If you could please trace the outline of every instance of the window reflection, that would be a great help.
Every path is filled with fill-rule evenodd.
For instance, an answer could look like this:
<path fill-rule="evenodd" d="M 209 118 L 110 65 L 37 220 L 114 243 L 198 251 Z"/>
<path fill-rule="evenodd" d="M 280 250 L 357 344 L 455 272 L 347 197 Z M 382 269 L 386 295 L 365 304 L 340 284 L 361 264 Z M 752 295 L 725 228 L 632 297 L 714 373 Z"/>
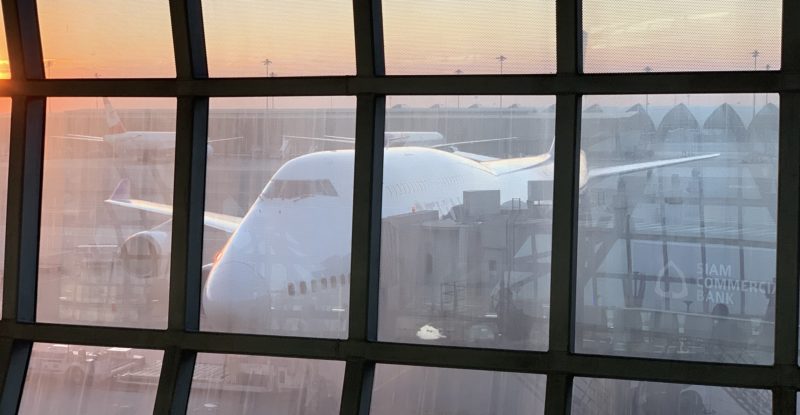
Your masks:
<path fill-rule="evenodd" d="M 220 355 L 199 353 L 195 365 L 188 405 L 187 414 L 232 414 L 313 415 L 338 414 L 340 408 L 345 362 L 239 355 Z"/>
<path fill-rule="evenodd" d="M 42 43 L 46 78 L 140 78 L 174 77 L 176 72 L 172 38 L 169 5 L 161 0 L 122 0 L 103 2 L 88 0 L 36 0 Z"/>
<path fill-rule="evenodd" d="M 209 126 L 209 145 L 213 147 L 213 155 L 208 158 L 204 244 L 204 263 L 208 271 L 204 277 L 201 324 L 202 330 L 261 334 L 346 338 L 350 287 L 343 278 L 340 284 L 327 284 L 331 280 L 349 275 L 352 207 L 355 113 L 354 97 L 263 97 L 253 98 L 212 99 Z"/>
<path fill-rule="evenodd" d="M 627 355 L 685 360 L 705 360 L 749 364 L 769 364 L 772 360 L 775 307 L 775 250 L 777 189 L 778 97 L 773 94 L 689 95 L 610 97 L 586 97 L 582 121 L 582 162 L 586 163 L 588 180 L 581 185 L 580 198 L 576 299 L 576 350 L 583 353 Z"/>
<path fill-rule="evenodd" d="M 330 180 L 323 179 L 321 180 L 271 180 L 268 184 L 262 196 L 267 199 L 298 199 L 315 196 L 327 196 L 336 197 L 338 195 Z"/>
<path fill-rule="evenodd" d="M 771 413 L 772 403 L 771 391 L 765 390 L 683 384 L 677 384 L 606 379 L 575 378 L 573 382 L 571 414 L 580 415 L 608 415 L 625 413 L 638 414 L 669 414 L 692 415 L 719 414 L 741 415 L 762 414 L 766 415 Z"/>
<path fill-rule="evenodd" d="M 127 414 L 152 414 L 161 367 L 162 351 L 125 348 L 35 343 L 30 358 L 19 410 L 19 414 L 39 414 L 50 413 L 84 415 Z"/>
<path fill-rule="evenodd" d="M 449 75 L 473 74 L 554 73 L 556 69 L 556 19 L 555 0 L 462 1 L 382 0 L 384 38 L 387 73 L 394 75 L 405 74 L 438 74 Z"/>
<path fill-rule="evenodd" d="M 387 148 L 384 155 L 379 332 L 379 340 L 445 345 L 542 350 L 547 349 L 548 337 L 553 161 L 550 151 L 553 140 L 554 113 L 548 109 L 554 102 L 554 97 L 504 96 L 462 97 L 394 97 L 387 97 Z M 410 135 L 430 131 L 429 141 L 394 147 L 391 140 L 398 131 L 411 131 Z"/>
<path fill-rule="evenodd" d="M 766 0 L 755 2 L 744 0 L 721 0 L 710 2 L 701 0 L 648 2 L 633 0 L 584 0 L 582 4 L 584 69 L 588 72 L 663 72 L 686 71 L 758 71 L 780 69 L 782 6 L 779 0 Z"/>
<path fill-rule="evenodd" d="M 37 298 L 37 322 L 158 328 L 166 327 L 168 299 L 175 136 L 175 100 L 143 98 L 98 98 L 48 98 L 45 140 Z"/>
<path fill-rule="evenodd" d="M 372 393 L 370 413 L 380 415 L 393 415 L 397 414 L 410 415 L 439 414 L 479 415 L 486 414 L 544 414 L 546 379 L 544 375 L 456 369 L 377 364 Z"/>
<path fill-rule="evenodd" d="M 354 27 L 352 2 L 345 0 L 295 0 L 290 2 L 275 0 L 202 0 L 202 10 L 209 71 L 212 77 L 258 76 L 265 77 L 343 75 L 355 75 Z"/>
<path fill-rule="evenodd" d="M 2 11 L 0 11 L 0 79 L 8 79 L 11 77 L 9 61 L 6 39 L 5 30 Z M 7 104 L 3 104 L 4 109 Z"/>
<path fill-rule="evenodd" d="M 0 286 L 2 284 L 4 273 L 4 263 L 5 259 L 3 253 L 5 246 L 5 231 L 8 182 L 9 149 L 10 139 L 11 98 L 0 98 L 0 222 L 3 226 L 0 235 Z M 0 308 L 2 308 L 2 288 L 0 288 Z"/>

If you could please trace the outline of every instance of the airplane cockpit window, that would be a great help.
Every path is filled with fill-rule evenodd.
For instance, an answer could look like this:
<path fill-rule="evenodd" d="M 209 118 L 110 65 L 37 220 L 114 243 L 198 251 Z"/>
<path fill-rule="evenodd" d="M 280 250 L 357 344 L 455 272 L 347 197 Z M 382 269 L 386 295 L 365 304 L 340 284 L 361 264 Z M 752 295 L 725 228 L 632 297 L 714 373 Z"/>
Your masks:
<path fill-rule="evenodd" d="M 304 294 L 303 295 L 307 293 L 307 285 L 305 281 L 301 281 L 303 282 L 300 282 L 300 294 Z"/>
<path fill-rule="evenodd" d="M 295 289 L 294 284 L 290 283 L 288 285 L 288 293 L 290 296 L 294 296 L 296 292 L 295 293 Z"/>
<path fill-rule="evenodd" d="M 336 197 L 338 194 L 330 180 L 324 179 L 320 180 L 271 180 L 262 195 L 263 199 L 300 199 L 313 196 L 327 196 Z"/>

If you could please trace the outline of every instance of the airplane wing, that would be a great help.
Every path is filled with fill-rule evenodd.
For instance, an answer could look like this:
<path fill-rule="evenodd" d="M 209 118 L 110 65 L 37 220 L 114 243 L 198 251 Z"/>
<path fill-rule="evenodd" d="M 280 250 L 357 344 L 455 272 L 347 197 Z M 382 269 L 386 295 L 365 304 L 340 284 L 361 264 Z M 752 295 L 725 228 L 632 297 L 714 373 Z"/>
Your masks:
<path fill-rule="evenodd" d="M 287 139 L 300 140 L 313 141 L 330 142 L 350 144 L 352 145 L 356 142 L 354 139 L 346 137 L 327 136 L 321 137 L 313 137 L 299 136 L 285 135 L 282 137 L 286 140 Z"/>
<path fill-rule="evenodd" d="M 101 142 L 105 141 L 103 137 L 73 134 L 65 134 L 67 135 L 55 136 L 51 137 L 62 139 L 68 139 L 84 141 Z"/>
<path fill-rule="evenodd" d="M 245 138 L 242 136 L 238 136 L 236 137 L 230 137 L 226 138 L 214 139 L 208 140 L 208 143 L 224 142 L 227 141 L 239 140 Z"/>
<path fill-rule="evenodd" d="M 173 211 L 172 206 L 164 204 L 130 198 L 130 184 L 128 179 L 123 179 L 117 186 L 113 193 L 105 202 L 110 204 L 163 215 L 167 216 L 171 216 Z M 206 226 L 227 232 L 232 233 L 237 229 L 243 218 L 234 216 L 210 212 L 204 212 L 204 222 Z"/>
<path fill-rule="evenodd" d="M 440 149 L 462 145 L 466 145 L 491 142 L 506 141 L 515 140 L 519 137 L 503 137 L 501 138 L 483 139 L 466 141 L 446 143 L 433 145 L 429 146 L 431 148 Z"/>
<path fill-rule="evenodd" d="M 589 170 L 588 175 L 588 179 L 611 175 L 629 173 L 659 167 L 685 163 L 695 161 L 718 157 L 719 153 L 679 158 L 643 162 L 623 165 L 595 168 Z"/>
<path fill-rule="evenodd" d="M 452 153 L 468 159 L 470 159 L 478 162 L 482 162 L 495 161 L 500 160 L 499 158 L 487 156 L 479 154 L 456 150 L 451 152 Z"/>

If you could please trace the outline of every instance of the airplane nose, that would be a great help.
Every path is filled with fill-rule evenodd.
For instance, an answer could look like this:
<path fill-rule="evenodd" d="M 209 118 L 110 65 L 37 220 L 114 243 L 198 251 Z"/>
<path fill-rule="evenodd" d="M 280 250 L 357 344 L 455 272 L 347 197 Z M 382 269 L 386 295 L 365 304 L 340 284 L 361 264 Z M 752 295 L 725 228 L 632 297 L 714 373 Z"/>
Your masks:
<path fill-rule="evenodd" d="M 205 287 L 202 305 L 209 325 L 208 329 L 213 331 L 259 333 L 269 329 L 268 318 L 271 303 L 268 284 L 265 278 L 259 275 L 252 266 L 244 262 L 232 261 L 223 261 L 212 270 Z"/>

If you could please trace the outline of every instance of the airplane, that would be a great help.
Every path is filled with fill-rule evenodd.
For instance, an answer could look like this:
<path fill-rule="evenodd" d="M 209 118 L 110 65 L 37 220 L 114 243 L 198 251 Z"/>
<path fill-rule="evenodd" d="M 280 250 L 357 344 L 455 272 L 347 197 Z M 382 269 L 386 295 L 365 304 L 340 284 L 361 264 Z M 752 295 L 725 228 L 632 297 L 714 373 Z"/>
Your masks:
<path fill-rule="evenodd" d="M 128 131 L 119 115 L 107 97 L 103 97 L 105 119 L 108 129 L 107 135 L 99 136 L 69 134 L 53 136 L 57 138 L 109 144 L 114 150 L 114 154 L 120 154 L 134 150 L 143 152 L 147 160 L 146 154 L 156 154 L 161 155 L 174 153 L 175 147 L 175 132 L 169 131 Z M 242 139 L 244 137 L 231 137 L 227 138 L 208 140 L 207 150 L 210 157 L 214 152 L 213 143 Z"/>
<path fill-rule="evenodd" d="M 208 329 L 215 331 L 302 336 L 318 336 L 323 332 L 346 338 L 349 291 L 354 149 L 313 152 L 290 160 L 280 166 L 243 218 L 206 211 L 204 219 L 206 226 L 227 232 L 231 235 L 224 246 L 204 269 L 202 307 Z M 554 173 L 554 141 L 548 152 L 534 156 L 504 159 L 477 160 L 438 149 L 421 147 L 385 147 L 382 218 L 425 210 L 434 210 L 443 218 L 462 202 L 464 192 L 475 190 L 499 190 L 503 201 L 527 199 L 528 181 L 552 181 Z M 584 151 L 580 153 L 579 186 L 581 193 L 590 180 L 717 157 L 718 153 L 595 168 L 588 167 Z M 106 203 L 171 217 L 172 206 L 131 198 L 128 184 L 120 183 Z M 148 230 L 132 235 L 120 248 L 124 258 L 127 245 L 146 246 L 154 257 L 169 257 L 170 243 L 163 230 Z M 316 318 L 318 309 L 337 314 L 339 318 Z"/>
<path fill-rule="evenodd" d="M 451 142 L 446 142 L 443 135 L 439 132 L 421 131 L 404 131 L 392 132 L 386 131 L 384 135 L 385 147 L 423 147 L 439 149 L 462 155 L 477 161 L 487 161 L 493 158 L 473 153 L 463 152 L 460 147 L 492 142 L 510 141 L 517 140 L 519 137 L 508 137 Z M 306 141 L 313 144 L 320 143 L 332 143 L 349 147 L 354 146 L 356 140 L 352 137 L 326 135 L 322 137 L 313 137 L 289 135 L 283 135 L 280 150 L 283 159 L 290 155 L 291 141 Z"/>

